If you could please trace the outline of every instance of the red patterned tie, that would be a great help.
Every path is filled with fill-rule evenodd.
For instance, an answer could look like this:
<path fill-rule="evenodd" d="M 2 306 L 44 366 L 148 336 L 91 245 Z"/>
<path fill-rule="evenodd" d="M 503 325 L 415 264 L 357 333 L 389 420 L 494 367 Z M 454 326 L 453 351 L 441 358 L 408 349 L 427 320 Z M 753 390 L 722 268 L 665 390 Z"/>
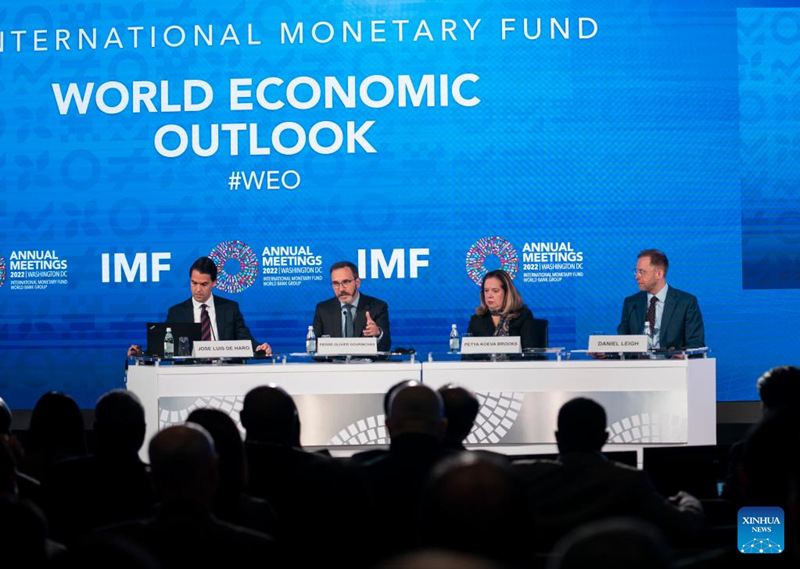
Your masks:
<path fill-rule="evenodd" d="M 651 334 L 655 332 L 656 309 L 657 297 L 653 296 L 651 299 L 646 315 L 646 320 L 650 325 Z"/>
<path fill-rule="evenodd" d="M 201 304 L 201 326 L 202 334 L 201 339 L 204 341 L 211 341 L 211 323 L 208 311 L 208 308 L 206 304 Z"/>

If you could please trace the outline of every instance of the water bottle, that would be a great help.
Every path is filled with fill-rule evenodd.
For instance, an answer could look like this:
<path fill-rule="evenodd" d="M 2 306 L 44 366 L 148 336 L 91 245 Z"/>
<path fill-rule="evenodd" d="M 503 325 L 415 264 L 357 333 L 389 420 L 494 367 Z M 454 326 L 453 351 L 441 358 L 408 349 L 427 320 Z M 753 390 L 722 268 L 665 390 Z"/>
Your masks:
<path fill-rule="evenodd" d="M 309 354 L 314 354 L 316 351 L 316 336 L 314 332 L 313 326 L 308 326 L 308 330 L 306 338 L 306 352 Z"/>
<path fill-rule="evenodd" d="M 653 347 L 653 334 L 649 322 L 645 320 L 643 334 L 647 336 L 647 349 L 652 351 Z"/>
<path fill-rule="evenodd" d="M 167 327 L 164 339 L 164 359 L 170 359 L 174 357 L 174 338 L 170 327 Z"/>
<path fill-rule="evenodd" d="M 452 324 L 449 341 L 449 345 L 450 353 L 455 353 L 459 351 L 460 344 L 458 331 L 457 330 L 456 324 Z"/>

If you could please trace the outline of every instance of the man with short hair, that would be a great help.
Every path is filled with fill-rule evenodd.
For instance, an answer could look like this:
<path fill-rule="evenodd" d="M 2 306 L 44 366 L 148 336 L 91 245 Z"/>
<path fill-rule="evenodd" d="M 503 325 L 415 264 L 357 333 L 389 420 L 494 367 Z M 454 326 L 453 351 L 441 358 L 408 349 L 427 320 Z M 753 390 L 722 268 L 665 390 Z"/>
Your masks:
<path fill-rule="evenodd" d="M 471 432 L 480 409 L 480 403 L 476 395 L 466 388 L 453 384 L 446 384 L 436 389 L 442 399 L 447 420 L 447 426 L 444 437 L 444 446 L 449 449 L 459 451 L 465 451 L 464 441 Z"/>
<path fill-rule="evenodd" d="M 645 323 L 649 322 L 654 348 L 677 349 L 688 349 L 705 347 L 703 318 L 696 297 L 667 284 L 666 279 L 669 263 L 665 254 L 655 249 L 647 249 L 640 252 L 634 274 L 641 292 L 631 295 L 624 300 L 621 320 L 616 332 L 622 335 L 643 333 Z"/>
<path fill-rule="evenodd" d="M 330 270 L 331 283 L 335 297 L 319 303 L 316 307 L 313 324 L 314 331 L 317 337 L 325 335 L 332 337 L 376 337 L 378 351 L 387 352 L 391 347 L 391 340 L 389 324 L 388 306 L 386 302 L 359 292 L 361 282 L 359 277 L 358 266 L 346 260 L 333 264 Z"/>
<path fill-rule="evenodd" d="M 513 465 L 525 485 L 537 547 L 550 550 L 555 542 L 569 531 L 582 524 L 618 515 L 640 518 L 656 525 L 670 538 L 681 539 L 692 536 L 703 522 L 702 506 L 697 498 L 683 491 L 667 499 L 658 494 L 647 472 L 608 460 L 601 451 L 608 438 L 606 411 L 600 404 L 588 398 L 575 398 L 564 404 L 559 410 L 555 435 L 559 452 L 558 460 L 532 460 L 516 461 Z"/>
<path fill-rule="evenodd" d="M 278 545 L 270 536 L 219 520 L 211 512 L 219 481 L 219 459 L 211 437 L 205 429 L 195 423 L 165 427 L 149 442 L 149 453 L 153 483 L 161 505 L 151 518 L 126 522 L 99 530 L 98 537 L 110 539 L 116 537 L 127 538 L 155 558 L 164 569 L 183 567 L 284 567 Z"/>
<path fill-rule="evenodd" d="M 237 302 L 212 294 L 212 290 L 216 285 L 218 271 L 215 262 L 208 257 L 200 257 L 191 266 L 189 272 L 190 276 L 191 298 L 170 308 L 166 319 L 166 323 L 207 323 L 207 340 L 250 340 L 255 351 L 264 351 L 267 355 L 271 355 L 271 348 L 268 343 L 259 344 L 253 338 L 245 322 Z M 141 355 L 141 346 L 133 345 L 128 350 L 128 356 Z"/>
<path fill-rule="evenodd" d="M 249 494 L 266 500 L 274 507 L 278 520 L 278 539 L 292 558 L 292 567 L 321 567 L 335 559 L 347 559 L 347 566 L 358 568 L 366 564 L 366 547 L 353 548 L 350 537 L 361 536 L 366 544 L 370 541 L 365 535 L 373 521 L 368 512 L 369 498 L 360 475 L 354 467 L 340 459 L 305 450 L 301 445 L 301 422 L 297 407 L 291 396 L 275 383 L 252 388 L 245 396 L 240 414 L 242 425 L 246 431 L 245 448 Z"/>

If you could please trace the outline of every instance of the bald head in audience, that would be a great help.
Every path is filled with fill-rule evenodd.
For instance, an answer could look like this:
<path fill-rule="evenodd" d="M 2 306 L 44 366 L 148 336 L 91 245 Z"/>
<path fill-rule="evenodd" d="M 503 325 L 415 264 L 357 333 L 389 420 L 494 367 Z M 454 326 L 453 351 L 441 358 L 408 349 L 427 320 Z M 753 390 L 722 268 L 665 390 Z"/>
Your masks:
<path fill-rule="evenodd" d="M 183 425 L 165 428 L 152 439 L 149 446 L 149 454 L 153 479 L 162 502 L 177 500 L 196 502 L 208 505 L 212 503 L 218 483 L 218 458 L 214 448 L 213 441 L 207 431 L 198 425 L 188 423 Z"/>
<path fill-rule="evenodd" d="M 246 394 L 240 416 L 243 425 L 246 431 L 246 441 L 251 442 L 271 443 L 286 446 L 300 447 L 300 422 L 297 408 L 291 396 L 283 389 L 275 384 L 270 384 L 252 389 Z"/>
<path fill-rule="evenodd" d="M 473 554 L 503 562 L 514 563 L 522 562 L 527 551 L 524 532 L 527 527 L 524 495 L 520 483 L 510 465 L 500 457 L 465 452 L 461 452 L 439 462 L 432 471 L 425 491 L 423 520 L 421 526 L 421 535 L 424 545 Z"/>
<path fill-rule="evenodd" d="M 441 441 L 444 436 L 447 422 L 444 416 L 444 406 L 440 395 L 430 388 L 417 382 L 397 390 L 390 399 L 389 406 L 389 415 L 386 420 L 386 425 L 391 438 L 410 433 L 430 435 Z"/>
<path fill-rule="evenodd" d="M 669 569 L 674 567 L 671 552 L 663 535 L 656 527 L 640 519 L 619 517 L 590 523 L 579 527 L 561 540 L 556 546 L 547 563 L 547 569 L 615 569 L 628 568 Z"/>

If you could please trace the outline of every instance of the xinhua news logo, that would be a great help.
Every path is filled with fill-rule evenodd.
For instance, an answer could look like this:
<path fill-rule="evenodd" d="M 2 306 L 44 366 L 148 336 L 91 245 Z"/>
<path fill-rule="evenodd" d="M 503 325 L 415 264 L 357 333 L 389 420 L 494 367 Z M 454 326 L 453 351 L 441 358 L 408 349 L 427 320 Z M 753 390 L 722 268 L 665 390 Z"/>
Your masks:
<path fill-rule="evenodd" d="M 738 548 L 741 553 L 750 554 L 778 554 L 784 551 L 784 511 L 778 507 L 744 507 L 738 511 Z"/>

